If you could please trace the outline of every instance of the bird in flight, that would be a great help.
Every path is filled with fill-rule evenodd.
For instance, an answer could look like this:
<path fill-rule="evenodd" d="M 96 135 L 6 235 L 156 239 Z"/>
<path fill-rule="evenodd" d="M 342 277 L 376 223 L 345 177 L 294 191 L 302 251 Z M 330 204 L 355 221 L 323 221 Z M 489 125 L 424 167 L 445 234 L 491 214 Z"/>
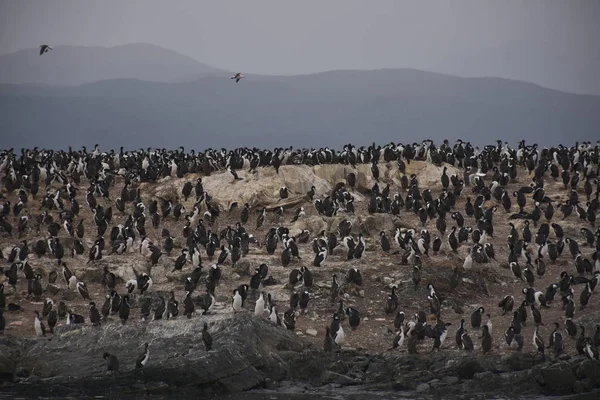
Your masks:
<path fill-rule="evenodd" d="M 245 78 L 245 76 L 238 72 L 239 73 L 237 73 L 229 79 L 235 79 L 237 84 L 242 78 Z"/>
<path fill-rule="evenodd" d="M 53 48 L 53 47 L 49 45 L 45 44 L 39 46 L 40 48 L 40 55 L 42 55 L 47 52 L 54 49 Z"/>

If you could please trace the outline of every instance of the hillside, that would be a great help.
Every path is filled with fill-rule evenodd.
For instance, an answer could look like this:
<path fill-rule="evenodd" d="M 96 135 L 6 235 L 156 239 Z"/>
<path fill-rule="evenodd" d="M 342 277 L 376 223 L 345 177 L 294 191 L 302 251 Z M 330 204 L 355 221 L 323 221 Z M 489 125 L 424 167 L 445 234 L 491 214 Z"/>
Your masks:
<path fill-rule="evenodd" d="M 41 56 L 38 49 L 27 49 L 0 56 L 0 83 L 7 84 L 78 85 L 105 80 L 130 78 L 150 81 L 165 82 L 207 75 L 227 75 L 227 73 L 170 50 L 151 44 L 136 43 L 111 47 L 89 46 L 55 46 L 53 50 Z"/>
<path fill-rule="evenodd" d="M 530 141 L 539 143 L 596 140 L 600 123 L 600 97 L 569 94 L 522 82 L 491 78 L 462 78 L 411 70 L 378 70 L 374 71 L 340 71 L 298 76 L 250 76 L 236 84 L 226 76 L 207 76 L 190 83 L 162 83 L 137 80 L 112 80 L 71 87 L 42 87 L 34 85 L 0 85 L 0 128 L 5 146 L 18 148 L 40 146 L 64 149 L 99 143 L 104 147 L 138 148 L 147 146 L 172 148 L 181 145 L 195 148 L 249 146 L 270 146 L 274 137 L 284 146 L 339 146 L 346 143 L 367 144 L 374 140 L 381 142 L 411 142 L 429 138 L 438 142 L 446 138 L 459 138 L 481 145 L 496 137 L 515 143 L 525 137 Z"/>
<path fill-rule="evenodd" d="M 378 388 L 426 391 L 444 387 L 452 395 L 489 393 L 501 386 L 507 396 L 580 393 L 600 389 L 600 369 L 577 354 L 575 338 L 568 338 L 560 293 L 541 311 L 543 322 L 538 328 L 547 345 L 556 321 L 564 338 L 564 354 L 556 355 L 548 346 L 544 362 L 531 342 L 536 325 L 529 310 L 521 332 L 524 342 L 522 354 L 506 345 L 504 334 L 513 319 L 512 311 L 504 314 L 497 304 L 507 294 L 515 297 L 515 311 L 524 299 L 522 290 L 530 285 L 542 291 L 561 280 L 561 272 L 592 280 L 591 272 L 578 273 L 568 244 L 555 263 L 546 257 L 546 271 L 537 270 L 532 285 L 516 277 L 508 266 L 510 221 L 523 238 L 527 222 L 509 217 L 517 212 L 516 198 L 508 211 L 495 199 L 484 200 L 482 208 L 493 215 L 493 234 L 481 239 L 495 247 L 495 258 L 463 268 L 465 259 L 477 242 L 471 234 L 453 253 L 447 235 L 457 223 L 447 212 L 447 230 L 439 233 L 434 217 L 422 224 L 413 208 L 402 208 L 398 213 L 368 212 L 370 193 L 375 183 L 369 164 L 282 165 L 278 174 L 273 167 L 240 168 L 235 183 L 230 173 L 217 167 L 208 175 L 197 170 L 178 174 L 167 169 L 157 181 L 133 182 L 146 209 L 145 236 L 164 251 L 163 228 L 167 228 L 175 240 L 172 254 L 163 253 L 155 266 L 140 252 L 141 234 L 124 254 L 111 254 L 110 231 L 135 213 L 134 203 L 128 203 L 123 213 L 116 210 L 116 201 L 125 186 L 114 157 L 105 155 L 105 175 L 115 177 L 107 198 L 96 196 L 98 203 L 113 213 L 105 235 L 106 243 L 102 258 L 88 263 L 88 254 L 98 234 L 85 192 L 91 181 L 82 175 L 76 198 L 82 207 L 75 221 L 84 220 L 84 254 L 70 256 L 73 240 L 61 227 L 58 236 L 65 247 L 64 261 L 79 281 L 83 281 L 99 309 L 108 291 L 102 283 L 103 267 L 117 275 L 116 293 L 126 294 L 125 282 L 147 271 L 154 281 L 148 294 L 131 293 L 131 313 L 124 327 L 114 312 L 96 328 L 88 323 L 89 302 L 67 287 L 55 256 L 29 254 L 28 264 L 41 275 L 45 293 L 38 299 L 28 296 L 28 283 L 20 269 L 16 289 L 5 284 L 6 302 L 21 306 L 18 312 L 5 311 L 7 337 L 21 339 L 20 345 L 7 340 L 16 360 L 9 377 L 22 367 L 26 372 L 13 378 L 26 384 L 29 375 L 45 378 L 61 393 L 73 384 L 64 377 L 74 375 L 78 382 L 105 375 L 101 351 L 118 352 L 125 375 L 107 378 L 121 391 L 131 390 L 164 393 L 176 387 L 235 391 L 266 385 L 264 375 L 277 380 L 303 380 L 315 386 L 379 384 Z M 240 221 L 242 203 L 248 202 L 252 210 L 244 229 L 258 241 L 249 245 L 249 253 L 232 266 L 231 255 L 220 265 L 222 276 L 215 290 L 216 305 L 207 316 L 201 314 L 206 275 L 219 256 L 219 248 L 212 259 L 199 243 L 203 276 L 193 294 L 196 309 L 189 322 L 184 315 L 184 280 L 195 270 L 190 259 L 180 272 L 172 270 L 187 241 L 183 234 L 186 216 L 191 216 L 196 204 L 203 214 L 207 209 L 206 200 L 196 203 L 194 192 L 186 202 L 182 193 L 184 184 L 202 177 L 203 189 L 222 213 L 213 220 L 205 215 L 203 225 L 228 247 L 228 239 L 220 234 Z M 399 306 L 409 322 L 418 311 L 424 311 L 430 324 L 437 318 L 430 310 L 428 283 L 434 283 L 441 298 L 441 319 L 452 325 L 440 352 L 429 356 L 434 341 L 428 338 L 418 342 L 413 355 L 405 344 L 393 350 L 395 313 L 384 312 L 391 287 L 397 287 Z M 397 193 L 408 202 L 408 191 L 402 186 L 402 176 L 415 176 L 420 190 L 430 189 L 434 199 L 444 198 L 440 177 L 443 172 L 463 178 L 462 166 L 411 159 L 402 173 L 396 161 L 379 162 L 381 191 L 388 184 L 390 199 Z M 564 218 L 560 208 L 575 190 L 584 205 L 586 196 L 583 183 L 566 186 L 546 173 L 544 190 L 556 210 L 554 216 L 530 225 L 534 238 L 543 223 L 559 223 L 567 240 L 578 242 L 581 256 L 593 265 L 593 253 L 600 245 L 600 234 L 593 243 L 581 239 L 581 228 L 596 229 L 574 212 Z M 0 243 L 5 259 L 25 239 L 33 253 L 35 241 L 48 239 L 49 229 L 45 222 L 36 228 L 36 219 L 45 209 L 60 223 L 59 211 L 40 204 L 41 188 L 37 199 L 30 196 L 20 215 L 9 212 L 5 218 L 16 228 L 12 235 L 2 232 Z M 288 333 L 283 325 L 271 329 L 263 321 L 250 323 L 266 337 L 244 341 L 244 348 L 237 348 L 230 334 L 246 335 L 248 318 L 267 319 L 267 312 L 255 317 L 254 308 L 260 291 L 270 294 L 280 319 L 290 307 L 290 295 L 306 289 L 311 295 L 306 313 L 297 308 L 295 325 Z M 344 220 L 351 221 L 351 237 L 364 236 L 366 244 L 362 257 L 349 260 L 341 243 L 320 266 L 314 266 L 313 241 L 322 232 L 333 233 L 340 244 L 339 222 Z M 50 342 L 35 337 L 32 311 L 41 311 L 45 297 L 64 302 L 73 313 L 84 315 L 86 323 L 69 326 L 61 319 Z M 342 323 L 346 336 L 339 356 L 330 357 L 319 352 L 339 301 L 360 311 L 361 321 L 358 329 L 350 329 L 348 316 Z M 356 189 L 345 185 L 354 200 L 355 211 L 327 217 L 304 196 L 312 185 L 321 201 L 332 194 L 333 187 L 342 188 L 350 171 L 356 174 Z M 288 266 L 283 266 L 281 242 L 271 256 L 264 247 L 270 227 L 287 227 L 292 237 L 307 229 L 311 238 L 305 243 L 298 242 L 300 259 L 293 258 Z M 421 254 L 419 263 L 393 241 L 397 229 L 413 229 L 415 239 L 424 237 L 422 229 L 443 240 L 441 250 Z M 598 323 L 598 298 L 594 292 L 586 308 L 580 309 L 580 295 L 586 285 L 573 282 L 576 326 L 585 325 L 585 335 L 593 337 Z M 179 316 L 170 320 L 140 321 L 140 304 L 145 297 L 151 300 L 153 312 L 172 290 L 179 303 Z M 248 284 L 256 268 L 264 262 L 273 281 L 249 292 L 242 311 L 232 313 L 232 292 L 242 284 Z M 468 216 L 465 205 L 492 184 L 493 171 L 489 170 L 482 186 L 466 185 L 451 208 L 464 214 L 464 226 L 477 230 L 478 219 Z M 490 354 L 482 354 L 481 329 L 471 328 L 470 315 L 481 306 L 491 318 L 493 343 Z M 132 367 L 142 341 L 151 341 L 155 346 L 140 388 L 134 384 L 141 374 Z M 90 364 L 72 373 L 63 352 L 86 347 Z M 531 184 L 527 169 L 518 164 L 516 178 L 501 187 L 509 195 Z M 476 349 L 472 353 L 457 347 L 454 336 L 462 318 Z M 201 321 L 209 322 L 217 351 L 205 353 L 200 343 Z M 313 273 L 315 284 L 289 283 L 291 271 L 305 266 Z M 517 256 L 522 269 L 528 265 L 524 253 L 537 260 L 539 246 L 531 241 Z M 181 217 L 162 215 L 162 205 L 168 202 L 185 207 Z M 31 216 L 29 227 L 19 239 L 16 230 L 19 216 Z M 162 217 L 155 229 L 148 209 L 155 199 Z M 351 268 L 360 269 L 363 280 L 360 285 L 345 282 Z M 17 204 L 17 190 L 2 185 L 2 193 L 11 204 Z M 219 364 L 213 380 L 202 374 L 182 371 L 211 370 L 211 362 Z M 383 230 L 392 243 L 391 251 L 383 251 L 378 240 Z M 547 242 L 556 244 L 563 239 L 551 227 Z M 526 212 L 534 210 L 533 193 L 526 193 Z M 332 295 L 332 275 L 337 274 L 341 291 Z M 258 215 L 263 206 L 268 208 L 263 226 L 257 226 Z M 295 210 L 302 205 L 306 215 L 291 223 Z M 420 265 L 421 281 L 415 285 L 413 278 L 414 265 Z M 50 271 L 58 272 L 58 280 L 52 286 L 47 282 Z M 55 182 L 48 186 L 49 194 L 66 186 Z M 278 189 L 288 187 L 289 199 L 281 200 Z M 599 185 L 592 178 L 593 198 L 598 199 Z M 283 218 L 270 210 L 284 204 Z M 130 172 L 137 176 L 142 172 L 133 162 Z M 204 158 L 188 157 L 186 166 Z M 21 345 L 31 350 L 24 354 L 15 350 Z M 460 183 L 450 185 L 449 191 L 457 191 Z M 92 165 L 94 157 L 89 154 L 83 157 Z M 600 149 L 589 147 L 588 154 L 596 154 Z M 592 164 L 589 171 L 597 174 L 597 164 Z M 171 373 L 161 377 L 162 366 Z M 454 271 L 458 271 L 459 279 L 453 284 Z M 231 357 L 238 361 L 223 367 Z M 238 202 L 239 208 L 230 208 L 231 202 Z M 73 358 L 84 364 L 80 354 Z M 65 208 L 71 207 L 65 195 Z M 170 153 L 174 161 L 180 155 Z"/>

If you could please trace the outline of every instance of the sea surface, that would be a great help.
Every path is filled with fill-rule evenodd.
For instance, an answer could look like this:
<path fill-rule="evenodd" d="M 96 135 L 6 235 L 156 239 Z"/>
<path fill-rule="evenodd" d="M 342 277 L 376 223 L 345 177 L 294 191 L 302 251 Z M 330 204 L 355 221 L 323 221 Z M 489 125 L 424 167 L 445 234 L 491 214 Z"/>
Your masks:
<path fill-rule="evenodd" d="M 306 391 L 302 393 L 287 392 L 263 390 L 258 390 L 221 396 L 209 397 L 213 400 L 312 400 L 316 399 L 339 400 L 382 400 L 405 399 L 428 400 L 457 400 L 461 399 L 478 400 L 511 400 L 515 399 L 530 400 L 544 400 L 548 399 L 557 400 L 598 400 L 599 392 L 568 396 L 560 396 L 508 397 L 500 395 L 495 396 L 466 394 L 462 396 L 444 396 L 442 392 L 431 393 L 433 392 L 421 393 L 412 391 L 376 392 L 345 387 L 337 389 Z M 23 400 L 32 398 L 41 399 L 69 399 L 86 400 L 119 399 L 160 400 L 172 399 L 185 400 L 197 399 L 200 397 L 189 393 L 181 394 L 162 395 L 110 396 L 91 396 L 87 397 L 77 396 L 55 397 L 36 397 L 15 396 L 3 392 L 0 387 L 0 399 Z"/>

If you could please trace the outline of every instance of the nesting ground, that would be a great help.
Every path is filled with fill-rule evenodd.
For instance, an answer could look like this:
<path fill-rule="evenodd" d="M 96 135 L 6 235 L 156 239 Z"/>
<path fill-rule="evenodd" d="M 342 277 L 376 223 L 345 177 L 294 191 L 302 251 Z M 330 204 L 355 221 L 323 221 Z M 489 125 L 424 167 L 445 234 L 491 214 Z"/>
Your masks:
<path fill-rule="evenodd" d="M 286 210 L 282 220 L 270 212 L 262 228 L 255 229 L 259 206 L 276 204 L 279 200 L 278 188 L 285 185 L 290 189 L 290 197 L 304 195 L 312 185 L 316 186 L 317 197 L 323 198 L 352 170 L 358 173 L 358 190 L 369 188 L 373 184 L 368 165 L 359 165 L 358 170 L 342 165 L 316 166 L 283 166 L 278 176 L 272 168 L 259 169 L 255 174 L 239 171 L 242 181 L 231 183 L 231 174 L 219 171 L 203 179 L 205 189 L 225 210 L 210 228 L 216 232 L 239 221 L 240 209 L 227 210 L 228 204 L 249 202 L 254 207 L 245 228 L 261 242 L 270 227 L 287 226 L 293 236 L 305 228 L 311 230 L 311 241 L 321 230 L 334 231 L 343 217 L 352 221 L 354 236 L 360 231 L 366 234 L 367 250 L 361 260 L 346 261 L 346 253 L 339 249 L 329 256 L 322 267 L 312 267 L 314 254 L 310 243 L 299 246 L 302 260 L 294 260 L 288 268 L 281 265 L 281 243 L 273 256 L 269 256 L 263 246 L 251 245 L 250 254 L 233 269 L 229 259 L 222 265 L 223 277 L 216 291 L 216 313 L 231 313 L 231 295 L 234 288 L 250 281 L 250 272 L 261 263 L 266 263 L 277 284 L 260 289 L 272 295 L 280 313 L 288 309 L 290 290 L 287 284 L 290 271 L 305 264 L 314 274 L 315 283 L 312 289 L 308 313 L 297 317 L 296 334 L 315 346 L 322 347 L 325 329 L 339 305 L 330 301 L 330 285 L 333 272 L 343 279 L 349 267 L 358 267 L 362 272 L 364 282 L 362 288 L 349 288 L 342 297 L 345 306 L 352 306 L 360 310 L 362 320 L 358 329 L 352 331 L 344 320 L 346 347 L 367 349 L 374 352 L 386 351 L 392 346 L 394 317 L 383 312 L 391 284 L 399 286 L 400 307 L 409 319 L 418 310 L 430 310 L 425 287 L 428 282 L 435 283 L 445 299 L 442 310 L 442 320 L 453 323 L 442 351 L 457 351 L 453 338 L 462 317 L 468 322 L 473 311 L 482 305 L 491 315 L 493 326 L 494 353 L 510 352 L 504 342 L 504 332 L 510 324 L 511 315 L 502 316 L 497 304 L 503 296 L 511 293 L 520 304 L 526 282 L 516 280 L 507 266 L 508 215 L 500 205 L 494 217 L 494 237 L 488 240 L 495 246 L 496 260 L 465 272 L 457 289 L 449 293 L 448 281 L 454 266 L 461 266 L 471 242 L 460 247 L 457 256 L 449 251 L 447 236 L 453 221 L 449 218 L 441 253 L 422 258 L 423 281 L 416 290 L 412 283 L 412 265 L 400 265 L 400 255 L 383 253 L 378 242 L 378 231 L 385 230 L 391 240 L 395 226 L 412 227 L 420 231 L 420 223 L 415 213 L 403 211 L 396 217 L 386 214 L 368 215 L 367 198 L 356 191 L 355 215 L 342 215 L 331 218 L 320 216 L 310 202 L 303 203 L 307 215 L 295 224 L 290 224 L 295 208 Z M 134 207 L 128 203 L 125 216 L 118 213 L 113 205 L 124 183 L 119 176 L 110 191 L 111 202 L 98 198 L 99 205 L 113 206 L 113 217 L 106 234 L 107 242 L 103 259 L 87 264 L 87 254 L 63 259 L 78 278 L 87 284 L 91 297 L 101 307 L 107 290 L 100 283 L 104 265 L 119 276 L 118 293 L 125 294 L 125 281 L 134 277 L 133 267 L 141 273 L 149 263 L 139 254 L 139 237 L 133 251 L 122 255 L 110 255 L 109 233 L 112 226 L 124 222 Z M 41 311 L 43 298 L 50 297 L 56 302 L 64 300 L 69 308 L 88 319 L 88 302 L 67 288 L 55 259 L 30 254 L 29 263 L 42 274 L 45 288 L 51 269 L 58 271 L 60 292 L 55 297 L 45 293 L 39 302 L 27 298 L 27 283 L 21 271 L 15 293 L 6 285 L 7 301 L 21 305 L 21 311 L 5 313 L 7 335 L 34 336 L 34 310 Z M 184 242 L 182 234 L 184 219 L 175 222 L 172 215 L 161 222 L 159 229 L 153 229 L 148 218 L 147 235 L 162 248 L 161 229 L 167 227 L 176 239 L 176 247 L 170 256 L 163 254 L 158 264 L 151 271 L 154 284 L 152 291 L 174 291 L 182 312 L 184 295 L 183 278 L 192 271 L 189 262 L 181 273 L 170 272 Z M 168 177 L 155 184 L 140 184 L 143 202 L 147 205 L 152 198 L 179 200 L 190 212 L 195 199 L 183 203 L 181 189 L 186 181 L 195 182 L 197 175 L 189 175 L 181 179 Z M 414 160 L 408 166 L 408 173 L 416 173 L 421 189 L 430 188 L 435 198 L 441 191 L 441 168 Z M 535 287 L 543 291 L 550 283 L 558 282 L 560 271 L 577 274 L 567 248 L 555 265 L 548 262 L 546 274 L 541 278 L 536 276 Z M 96 228 L 84 197 L 88 182 L 83 177 L 78 192 L 78 200 L 82 206 L 80 214 L 86 229 L 85 240 L 89 247 L 96 237 Z M 539 328 L 546 341 L 556 320 L 564 330 L 564 314 L 558 301 L 541 310 L 545 325 Z M 598 300 L 594 294 L 587 309 L 576 311 L 575 322 L 585 324 L 588 335 L 592 335 L 598 320 Z M 380 163 L 381 187 L 390 184 L 390 194 L 401 192 L 400 175 L 395 165 Z M 579 233 L 581 223 L 575 214 L 561 222 L 566 236 L 579 240 L 584 257 L 589 258 L 594 249 L 583 247 Z M 568 193 L 560 183 L 547 179 L 545 191 L 553 200 L 564 201 Z M 519 167 L 517 182 L 507 185 L 510 193 L 532 181 L 526 169 Z M 532 339 L 534 327 L 529 314 L 527 326 L 523 330 L 526 352 L 533 351 Z M 39 199 L 30 198 L 27 207 L 21 214 L 34 217 L 41 213 Z M 31 248 L 37 239 L 46 239 L 48 235 L 43 226 L 39 232 L 32 228 L 25 237 Z M 5 256 L 20 240 L 3 234 L 0 243 Z M 168 324 L 169 321 L 140 322 L 139 308 L 133 308 L 128 324 L 157 323 Z M 455 207 L 463 213 L 466 196 L 476 197 L 466 186 Z M 254 312 L 255 293 L 250 295 L 244 306 L 247 312 Z M 479 352 L 480 340 L 468 323 L 467 328 Z M 434 238 L 438 234 L 433 219 L 425 225 Z M 574 340 L 566 340 L 565 352 L 575 354 Z M 204 271 L 217 260 L 210 261 L 201 248 Z M 432 348 L 432 340 L 426 340 L 418 349 L 423 353 Z M 6 198 L 15 204 L 16 192 L 8 193 L 2 188 Z M 473 218 L 466 217 L 465 226 L 475 226 Z M 119 324 L 117 316 L 111 316 L 107 324 Z M 63 229 L 59 235 L 66 244 L 70 243 Z M 8 220 L 16 227 L 18 219 L 11 214 Z M 575 286 L 577 305 L 582 286 Z M 516 220 L 517 229 L 521 232 L 522 222 Z M 496 205 L 492 199 L 484 208 Z M 55 220 L 59 220 L 57 211 L 52 211 Z M 462 173 L 449 166 L 451 173 Z M 528 209 L 533 205 L 528 194 Z M 484 295 L 483 282 L 489 294 Z M 513 203 L 512 213 L 518 211 Z M 396 351 L 406 352 L 406 347 Z M 198 314 L 192 318 L 203 318 Z"/>

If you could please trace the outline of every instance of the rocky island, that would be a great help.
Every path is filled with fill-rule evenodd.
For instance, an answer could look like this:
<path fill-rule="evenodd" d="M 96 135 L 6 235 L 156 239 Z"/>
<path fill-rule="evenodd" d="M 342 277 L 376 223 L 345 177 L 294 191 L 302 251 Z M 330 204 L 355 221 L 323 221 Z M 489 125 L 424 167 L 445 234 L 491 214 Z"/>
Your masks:
<path fill-rule="evenodd" d="M 333 149 L 208 149 L 202 152 L 156 149 L 131 151 L 71 150 L 0 151 L 1 200 L 0 235 L 2 273 L 0 303 L 0 393 L 18 397 L 164 396 L 217 397 L 241 392 L 270 394 L 335 393 L 359 396 L 398 396 L 442 398 L 573 396 L 595 398 L 600 392 L 600 319 L 595 291 L 599 276 L 600 231 L 597 227 L 600 143 L 587 143 L 543 148 L 522 142 L 513 148 L 502 141 L 479 149 L 463 142 L 437 144 L 427 142 Z M 106 352 L 118 359 L 118 371 L 108 371 Z M 205 325 L 212 345 L 205 342 Z"/>

